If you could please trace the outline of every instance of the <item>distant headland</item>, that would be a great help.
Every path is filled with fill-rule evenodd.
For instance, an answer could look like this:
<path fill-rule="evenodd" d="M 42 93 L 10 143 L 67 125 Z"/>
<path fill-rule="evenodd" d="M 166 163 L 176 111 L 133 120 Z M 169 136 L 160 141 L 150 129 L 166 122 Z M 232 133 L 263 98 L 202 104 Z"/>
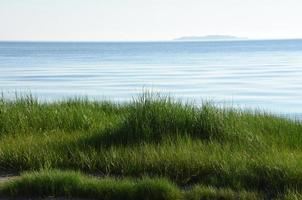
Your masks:
<path fill-rule="evenodd" d="M 174 39 L 174 41 L 225 41 L 242 40 L 248 40 L 248 38 L 243 37 L 239 37 L 227 35 L 208 35 L 206 36 L 187 36 Z"/>

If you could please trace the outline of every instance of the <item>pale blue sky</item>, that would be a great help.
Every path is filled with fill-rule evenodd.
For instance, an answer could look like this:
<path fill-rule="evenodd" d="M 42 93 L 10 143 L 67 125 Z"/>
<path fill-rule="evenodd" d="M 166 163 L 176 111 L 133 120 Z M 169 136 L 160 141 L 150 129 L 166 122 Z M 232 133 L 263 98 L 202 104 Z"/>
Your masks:
<path fill-rule="evenodd" d="M 177 37 L 186 36 L 193 36 L 216 34 L 223 34 L 254 38 L 302 38 L 302 28 L 301 24 L 302 18 L 302 0 L 0 0 L 0 40 L 86 40 L 90 41 L 125 40 L 169 40 Z"/>

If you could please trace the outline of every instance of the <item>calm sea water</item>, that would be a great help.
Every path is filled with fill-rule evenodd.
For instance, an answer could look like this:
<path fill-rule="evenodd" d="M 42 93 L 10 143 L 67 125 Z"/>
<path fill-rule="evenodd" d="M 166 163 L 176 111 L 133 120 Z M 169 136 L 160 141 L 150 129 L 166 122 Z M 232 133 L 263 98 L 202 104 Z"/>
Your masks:
<path fill-rule="evenodd" d="M 150 90 L 157 92 L 168 93 L 172 96 L 186 100 L 194 100 L 197 104 L 203 99 L 210 99 L 216 102 L 236 106 L 265 109 L 272 112 L 293 114 L 302 113 L 302 40 L 272 40 L 270 41 L 244 41 L 222 42 L 118 42 L 96 43 L 61 43 L 39 42 L 0 42 L 0 90 L 7 94 L 11 94 L 15 92 L 30 92 L 42 99 L 51 100 L 65 98 L 72 96 L 86 95 L 92 98 L 126 101 L 144 90 Z"/>

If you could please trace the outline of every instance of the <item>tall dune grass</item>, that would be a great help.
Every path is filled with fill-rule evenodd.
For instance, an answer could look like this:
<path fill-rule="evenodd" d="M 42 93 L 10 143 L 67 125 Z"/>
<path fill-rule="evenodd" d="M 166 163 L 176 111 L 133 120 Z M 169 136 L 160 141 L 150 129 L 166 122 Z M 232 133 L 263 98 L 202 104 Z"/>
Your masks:
<path fill-rule="evenodd" d="M 160 177 L 166 179 L 179 187 L 190 187 L 197 184 L 210 188 L 227 188 L 233 191 L 256 191 L 268 199 L 275 198 L 282 198 L 299 195 L 302 189 L 302 122 L 282 118 L 263 112 L 218 107 L 208 102 L 200 106 L 189 104 L 183 104 L 170 98 L 149 94 L 145 94 L 126 104 L 118 104 L 111 102 L 90 101 L 86 99 L 73 99 L 49 103 L 41 102 L 30 96 L 13 100 L 0 99 L 0 168 L 1 172 L 10 171 L 21 172 L 25 170 L 55 169 L 68 170 L 79 170 L 83 172 L 100 176 L 127 177 L 137 178 L 146 177 Z M 216 190 L 206 189 L 207 193 L 216 193 Z"/>

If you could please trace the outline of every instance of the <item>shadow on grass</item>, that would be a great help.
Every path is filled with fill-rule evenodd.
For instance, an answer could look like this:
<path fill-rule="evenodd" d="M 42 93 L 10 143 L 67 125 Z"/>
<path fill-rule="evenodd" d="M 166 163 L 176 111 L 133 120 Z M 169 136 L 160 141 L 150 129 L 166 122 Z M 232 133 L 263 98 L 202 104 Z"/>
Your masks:
<path fill-rule="evenodd" d="M 101 147 L 137 145 L 143 143 L 160 143 L 162 140 L 167 138 L 190 137 L 206 141 L 214 140 L 223 141 L 227 137 L 224 113 L 220 110 L 209 104 L 205 104 L 200 108 L 194 107 L 190 105 L 184 105 L 180 103 L 174 102 L 168 98 L 155 99 L 143 97 L 134 103 L 129 110 L 129 113 L 121 123 L 110 126 L 101 133 L 94 134 L 90 137 L 85 139 L 85 141 L 81 141 L 90 146 Z"/>

